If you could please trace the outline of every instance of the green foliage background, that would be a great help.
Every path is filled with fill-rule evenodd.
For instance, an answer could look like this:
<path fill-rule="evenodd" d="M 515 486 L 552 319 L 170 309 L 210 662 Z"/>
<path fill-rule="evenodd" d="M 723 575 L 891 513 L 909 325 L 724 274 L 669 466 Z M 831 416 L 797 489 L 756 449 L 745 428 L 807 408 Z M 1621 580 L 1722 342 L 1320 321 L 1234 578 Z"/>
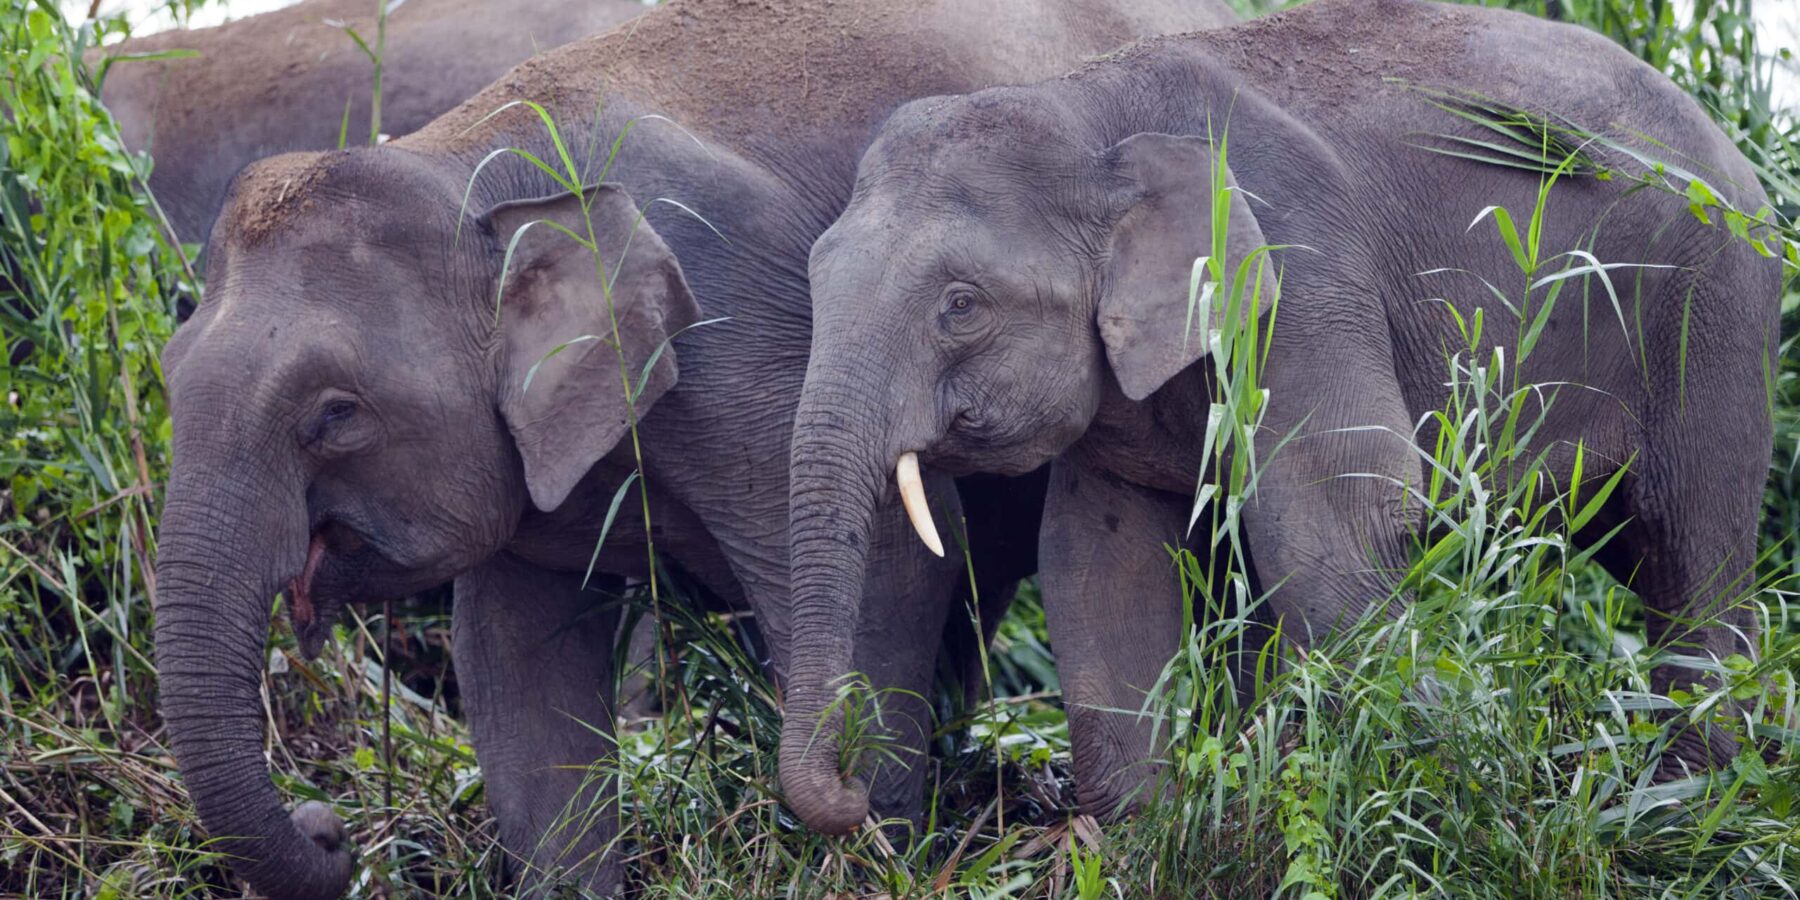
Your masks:
<path fill-rule="evenodd" d="M 1530 792 L 1509 801 L 1458 781 L 1452 762 L 1426 752 L 1385 769 L 1381 729 L 1353 731 L 1336 714 L 1427 715 L 1397 700 L 1383 707 L 1320 700 L 1335 689 L 1310 668 L 1272 690 L 1264 706 L 1269 753 L 1196 731 L 1175 803 L 1103 842 L 1091 820 L 1068 816 L 1067 745 L 1039 607 L 1028 591 L 1004 627 L 992 661 L 991 704 L 961 719 L 947 698 L 927 834 L 908 850 L 875 835 L 838 843 L 807 834 L 771 803 L 774 698 L 720 622 L 678 613 L 682 689 L 672 728 L 627 727 L 623 767 L 641 890 L 656 895 L 822 894 L 830 890 L 1098 897 L 1160 890 L 1218 895 L 1346 896 L 1435 890 L 1461 894 L 1571 896 L 1590 892 L 1794 895 L 1800 876 L 1792 761 L 1666 799 L 1678 812 L 1644 833 L 1546 814 Z M 2 144 L 0 148 L 0 330 L 0 870 L 0 895 L 180 896 L 235 889 L 227 870 L 207 852 L 160 735 L 149 637 L 155 524 L 170 435 L 156 353 L 173 328 L 177 298 L 201 289 L 188 263 L 196 248 L 174 246 L 143 181 L 151 160 L 125 152 L 81 62 L 84 50 L 125 28 L 117 19 L 70 27 L 47 0 L 0 5 Z M 350 821 L 363 858 L 357 892 L 488 894 L 498 882 L 498 859 L 472 754 L 454 717 L 442 609 L 425 602 L 396 621 L 395 755 L 390 767 L 380 753 L 379 646 L 361 612 L 317 663 L 299 659 L 287 634 L 275 634 L 270 699 L 277 781 L 292 798 L 328 798 Z M 1786 222 L 1800 214 L 1800 126 L 1770 105 L 1773 50 L 1754 41 L 1751 0 L 1697 0 L 1689 16 L 1666 0 L 1501 0 L 1496 3 L 1595 27 L 1667 73 L 1705 106 L 1754 161 Z M 1765 576 L 1800 574 L 1800 350 L 1800 281 L 1789 271 L 1777 397 L 1777 453 L 1768 488 Z M 1548 631 L 1604 644 L 1613 625 L 1630 629 L 1629 597 L 1577 567 L 1556 575 L 1560 592 L 1581 598 Z M 1420 834 L 1357 841 L 1369 804 L 1409 792 L 1464 793 L 1467 810 L 1438 809 L 1418 825 L 1436 838 L 1431 871 L 1418 870 Z M 1496 752 L 1460 762 L 1485 780 L 1567 788 L 1553 754 L 1508 756 Z M 1272 711 L 1305 709 L 1311 737 L 1293 738 Z M 1330 649 L 1340 659 L 1372 658 L 1357 633 Z M 1670 853 L 1708 861 L 1701 868 L 1645 864 L 1646 856 Z M 1197 677 L 1220 662 L 1201 647 L 1189 658 Z M 1536 819 L 1534 835 L 1508 834 L 1521 815 Z M 1570 660 L 1559 655 L 1543 677 L 1564 679 Z M 1369 739 L 1367 756 L 1331 754 Z M 1413 781 L 1367 787 L 1400 771 Z M 1519 640 L 1547 630 L 1523 620 Z M 1462 722 L 1466 734 L 1509 734 Z"/>

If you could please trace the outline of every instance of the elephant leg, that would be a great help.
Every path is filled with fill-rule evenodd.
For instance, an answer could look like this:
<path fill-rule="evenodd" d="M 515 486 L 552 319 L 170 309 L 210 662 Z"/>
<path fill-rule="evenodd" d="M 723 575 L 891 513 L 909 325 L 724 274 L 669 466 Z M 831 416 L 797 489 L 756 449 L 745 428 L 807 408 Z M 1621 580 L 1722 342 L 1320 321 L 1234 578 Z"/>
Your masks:
<path fill-rule="evenodd" d="M 1350 482 L 1319 474 L 1326 464 L 1268 467 L 1243 518 L 1259 583 L 1266 590 L 1266 612 L 1287 642 L 1307 647 L 1316 638 L 1353 624 L 1375 607 L 1390 613 L 1397 611 L 1395 589 L 1406 570 L 1410 540 L 1416 532 L 1419 507 L 1405 491 L 1418 483 Z"/>
<path fill-rule="evenodd" d="M 1739 655 L 1754 659 L 1758 651 L 1758 620 L 1750 604 L 1757 590 L 1758 529 L 1771 450 L 1766 400 L 1758 372 L 1692 364 L 1688 367 L 1685 402 L 1667 398 L 1655 404 L 1645 428 L 1650 433 L 1629 481 L 1628 510 L 1633 519 L 1624 532 L 1629 558 L 1638 563 L 1635 573 L 1622 573 L 1644 600 L 1649 645 L 1673 655 L 1709 662 Z M 1658 778 L 1678 777 L 1691 771 L 1730 764 L 1740 747 L 1726 730 L 1711 724 L 1683 725 L 1660 763 Z M 1652 689 L 1662 694 L 1677 688 L 1698 695 L 1722 687 L 1717 673 L 1671 662 L 1652 670 Z M 1701 346 L 1691 359 L 1753 358 L 1748 348 Z M 1705 281 L 1696 303 L 1719 307 L 1737 298 L 1716 294 Z M 1678 398 L 1681 385 L 1667 383 L 1665 397 Z M 1737 705 L 1728 701 L 1716 712 L 1731 716 Z"/>
<path fill-rule="evenodd" d="M 613 766 L 613 642 L 620 615 L 596 593 L 581 591 L 582 576 L 537 568 L 503 554 L 456 580 L 453 613 L 453 657 L 475 749 L 486 779 L 486 795 L 500 826 L 501 842 L 513 859 L 521 888 L 535 895 L 567 882 L 606 896 L 622 887 L 621 867 L 610 846 L 618 832 Z"/>
<path fill-rule="evenodd" d="M 1423 483 L 1424 465 L 1413 442 L 1411 421 L 1396 374 L 1386 325 L 1378 318 L 1361 322 L 1350 314 L 1339 328 L 1277 330 L 1265 370 L 1270 402 L 1258 436 L 1259 478 L 1243 509 L 1245 532 L 1269 615 L 1280 628 L 1285 641 L 1305 646 L 1315 637 L 1353 623 L 1377 607 L 1392 615 L 1396 588 L 1406 571 L 1411 547 L 1422 523 L 1423 507 L 1414 494 Z"/>
<path fill-rule="evenodd" d="M 1701 475 L 1679 476 L 1656 488 L 1664 494 L 1651 503 L 1634 498 L 1633 510 L 1653 509 L 1667 503 L 1689 515 L 1640 515 L 1625 532 L 1635 557 L 1642 561 L 1631 582 L 1644 600 L 1649 645 L 1669 653 L 1706 662 L 1721 661 L 1735 654 L 1755 658 L 1756 625 L 1745 601 L 1754 590 L 1753 566 L 1757 551 L 1755 505 L 1719 496 L 1716 469 Z M 1737 754 L 1738 744 L 1726 730 L 1712 725 L 1682 723 L 1658 768 L 1658 779 L 1675 778 L 1710 767 L 1726 767 Z M 1721 687 L 1718 675 L 1700 668 L 1668 662 L 1651 670 L 1651 689 L 1663 695 L 1678 688 L 1698 696 Z M 1752 506 L 1715 519 L 1697 512 L 1706 505 Z M 1760 502 L 1760 495 L 1752 491 L 1743 494 Z M 1720 711 L 1729 714 L 1734 706 L 1728 702 Z"/>
<path fill-rule="evenodd" d="M 1140 711 L 1179 646 L 1182 612 L 1178 573 L 1167 547 L 1182 546 L 1191 499 L 1133 485 L 1066 458 L 1053 462 L 1040 537 L 1040 576 L 1046 617 L 1070 727 L 1078 799 L 1085 811 L 1110 819 L 1139 809 L 1150 797 L 1169 726 Z"/>
<path fill-rule="evenodd" d="M 932 717 L 930 699 L 935 665 L 950 605 L 958 583 L 966 578 L 963 559 L 951 548 L 947 559 L 931 556 L 914 533 L 895 494 L 876 509 L 853 657 L 855 669 L 866 677 L 879 705 L 880 731 L 894 753 L 868 753 L 859 769 L 866 772 L 874 816 L 920 822 Z M 960 505 L 951 479 L 931 475 L 926 482 L 934 511 L 942 522 L 960 518 Z"/>

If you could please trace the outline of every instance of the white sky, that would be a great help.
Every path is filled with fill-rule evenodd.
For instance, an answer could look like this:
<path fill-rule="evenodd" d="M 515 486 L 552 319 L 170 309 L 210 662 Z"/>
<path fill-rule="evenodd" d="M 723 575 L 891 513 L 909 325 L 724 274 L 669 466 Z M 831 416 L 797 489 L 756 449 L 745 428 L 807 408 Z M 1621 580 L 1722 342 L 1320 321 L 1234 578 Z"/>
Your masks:
<path fill-rule="evenodd" d="M 145 34 L 173 27 L 176 23 L 158 0 L 101 0 L 98 9 L 104 16 L 124 11 L 131 17 L 134 33 Z M 222 2 L 209 3 L 194 14 L 189 23 L 190 27 L 205 27 L 220 24 L 231 19 L 252 15 L 290 5 L 298 0 L 222 0 Z M 92 0 L 58 0 L 64 16 L 72 20 L 86 16 Z"/>
<path fill-rule="evenodd" d="M 1790 52 L 1790 58 L 1776 68 L 1772 93 L 1777 104 L 1788 109 L 1800 108 L 1800 0 L 1759 0 L 1756 12 L 1759 45 L 1765 53 L 1773 53 L 1784 48 Z"/>
<path fill-rule="evenodd" d="M 1793 109 L 1800 109 L 1800 0 L 1757 0 L 1756 7 L 1760 45 L 1765 53 L 1773 53 L 1782 48 L 1790 49 L 1793 57 L 1775 71 L 1774 93 L 1777 104 Z M 222 0 L 208 4 L 195 13 L 189 24 L 194 27 L 203 27 L 289 5 L 297 0 Z M 172 27 L 175 23 L 156 0 L 100 0 L 99 9 L 106 13 L 124 10 L 134 15 L 134 31 L 140 34 Z M 85 16 L 91 0 L 59 0 L 65 15 L 72 18 Z"/>

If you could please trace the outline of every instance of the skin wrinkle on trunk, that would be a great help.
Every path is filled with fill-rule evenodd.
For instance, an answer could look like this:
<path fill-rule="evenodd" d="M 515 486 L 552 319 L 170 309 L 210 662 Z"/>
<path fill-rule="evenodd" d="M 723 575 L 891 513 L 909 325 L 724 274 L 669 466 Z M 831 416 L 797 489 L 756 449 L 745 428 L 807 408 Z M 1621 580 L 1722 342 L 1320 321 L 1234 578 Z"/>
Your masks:
<path fill-rule="evenodd" d="M 230 487 L 281 481 L 220 478 L 181 464 L 179 457 L 161 519 L 159 561 L 163 577 L 155 601 L 155 651 L 159 677 L 160 707 L 184 783 L 210 835 L 231 858 L 235 868 L 261 892 L 277 898 L 329 898 L 343 894 L 353 870 L 346 850 L 328 851 L 298 829 L 280 801 L 263 760 L 262 675 L 271 601 L 288 554 L 250 546 L 260 541 L 281 542 L 281 528 L 220 530 L 211 512 L 226 503 L 239 510 L 280 510 L 302 501 L 271 488 L 249 498 Z"/>
<path fill-rule="evenodd" d="M 856 414 L 875 407 L 859 399 L 880 395 L 881 380 L 871 377 L 871 366 L 830 367 L 856 373 L 848 383 L 815 386 L 796 415 L 790 516 L 795 525 L 791 538 L 794 646 L 811 648 L 792 659 L 784 713 L 780 774 L 786 801 L 813 829 L 830 834 L 848 834 L 869 816 L 869 796 L 862 783 L 845 779 L 838 765 L 844 722 L 842 707 L 835 705 L 841 678 L 852 669 L 857 607 L 872 530 L 874 507 L 891 467 L 881 460 L 864 458 L 864 449 L 885 432 L 885 423 Z"/>

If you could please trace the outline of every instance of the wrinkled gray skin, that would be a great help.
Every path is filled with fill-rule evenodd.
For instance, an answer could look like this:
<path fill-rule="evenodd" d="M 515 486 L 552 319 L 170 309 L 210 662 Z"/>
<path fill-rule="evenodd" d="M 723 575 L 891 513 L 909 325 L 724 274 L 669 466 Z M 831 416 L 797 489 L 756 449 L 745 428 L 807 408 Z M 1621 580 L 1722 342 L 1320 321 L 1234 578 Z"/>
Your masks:
<path fill-rule="evenodd" d="M 336 148 L 349 101 L 346 139 L 351 145 L 366 142 L 374 68 L 340 25 L 374 40 L 377 28 L 372 0 L 310 0 L 207 29 L 173 30 L 124 41 L 93 54 L 92 63 L 111 55 L 116 60 L 103 83 L 102 95 L 128 147 L 154 153 L 150 188 L 182 241 L 204 241 L 233 175 L 251 161 L 285 152 Z M 532 55 L 628 20 L 649 8 L 637 0 L 412 0 L 393 12 L 387 24 L 382 129 L 391 135 L 412 132 L 479 91 L 512 66 Z M 654 665 L 653 621 L 643 618 L 631 636 L 632 663 L 642 673 Z M 656 690 L 641 677 L 632 677 L 626 689 L 626 713 L 647 714 L 656 709 Z M 166 60 L 129 60 L 123 56 L 194 50 L 200 56 Z"/>
<path fill-rule="evenodd" d="M 372 43 L 377 35 L 373 0 L 311 0 L 207 29 L 168 31 L 124 41 L 90 59 L 191 49 L 198 57 L 149 61 L 117 60 L 107 74 L 101 95 L 130 150 L 151 152 L 156 160 L 149 184 L 182 241 L 203 242 L 233 174 L 254 160 L 284 152 L 335 149 L 348 102 L 348 144 L 367 142 L 374 66 L 335 21 L 351 26 Z M 384 60 L 382 130 L 395 136 L 416 130 L 488 85 L 509 68 L 532 55 L 631 19 L 647 8 L 637 0 L 410 0 L 389 15 Z"/>
<path fill-rule="evenodd" d="M 1157 39 L 1045 84 L 916 101 L 895 113 L 864 158 L 849 209 L 813 249 L 815 343 L 793 443 L 793 578 L 797 608 L 833 611 L 804 621 L 826 633 L 852 620 L 869 512 L 903 451 L 951 472 L 1021 472 L 1054 460 L 1040 544 L 1042 589 L 1070 720 L 1081 803 L 1108 815 L 1142 802 L 1154 770 L 1150 723 L 1133 715 L 1179 641 L 1180 599 L 1165 546 L 1184 544 L 1211 388 L 1202 334 L 1183 342 L 1189 266 L 1211 250 L 1209 131 L 1229 123 L 1230 267 L 1262 244 L 1312 247 L 1278 254 L 1283 286 L 1263 381 L 1271 397 L 1259 441 L 1260 484 L 1244 514 L 1252 566 L 1288 636 L 1301 644 L 1390 596 L 1422 516 L 1400 487 L 1423 483 L 1413 426 L 1446 400 L 1447 360 L 1465 346 L 1443 297 L 1469 317 L 1484 308 L 1487 341 L 1515 344 L 1515 320 L 1480 281 L 1512 289 L 1523 278 L 1491 224 L 1469 225 L 1491 203 L 1528 216 L 1539 176 L 1419 149 L 1432 132 L 1494 138 L 1385 77 L 1434 88 L 1471 90 L 1618 135 L 1651 134 L 1746 212 L 1767 203 L 1748 164 L 1694 103 L 1658 73 L 1594 33 L 1509 13 L 1400 0 L 1323 0 L 1221 33 Z M 1632 461 L 1611 505 L 1580 539 L 1624 525 L 1599 558 L 1646 599 L 1652 641 L 1703 657 L 1751 652 L 1726 626 L 1696 632 L 1676 622 L 1742 592 L 1756 553 L 1755 524 L 1772 442 L 1763 379 L 1777 345 L 1778 264 L 1689 214 L 1683 199 L 1590 178 L 1564 178 L 1551 195 L 1542 246 L 1555 253 L 1587 244 L 1601 261 L 1675 266 L 1615 272 L 1634 331 L 1627 338 L 1598 284 L 1570 285 L 1518 376 L 1555 396 L 1532 447 L 1549 450 L 1557 484 L 1569 484 L 1577 440 L 1587 445 L 1582 479 L 1597 483 Z M 1734 748 L 1724 734 L 1687 729 L 1664 768 L 1729 760 Z M 1657 669 L 1655 688 L 1706 680 L 1697 669 Z M 830 678 L 850 664 L 843 657 L 798 671 Z M 1685 377 L 1678 362 L 1688 308 Z M 1750 635 L 1747 615 L 1725 616 Z"/>
<path fill-rule="evenodd" d="M 787 521 L 789 440 L 812 333 L 805 254 L 848 199 L 856 158 L 885 115 L 911 98 L 1042 76 L 1139 35 L 1219 22 L 1223 8 L 1187 3 L 1009 0 L 973 10 L 958 2 L 793 0 L 775 11 L 730 0 L 693 0 L 654 10 L 629 26 L 540 56 L 426 128 L 379 148 L 273 157 L 238 175 L 210 238 L 208 296 L 163 353 L 174 426 L 174 459 L 161 526 L 156 638 L 165 719 L 185 781 L 204 822 L 257 890 L 280 897 L 334 897 L 353 870 L 340 825 L 318 805 L 283 811 L 264 767 L 259 689 L 270 596 L 284 590 L 303 649 L 315 653 L 343 604 L 397 596 L 455 577 L 455 661 L 502 839 L 540 887 L 564 877 L 603 893 L 619 886 L 610 809 L 549 829 L 568 804 L 611 797 L 610 780 L 581 770 L 612 751 L 609 636 L 616 613 L 580 590 L 602 516 L 634 462 L 620 367 L 637 379 L 658 347 L 703 315 L 730 319 L 680 333 L 650 368 L 636 406 L 657 550 L 716 592 L 748 603 L 788 683 L 822 684 L 790 642 L 800 627 L 831 646 L 808 660 L 848 660 L 885 694 L 884 721 L 903 748 L 922 754 L 929 723 L 923 695 L 962 563 L 929 557 L 907 533 L 896 503 L 884 498 L 867 537 L 868 569 L 856 573 L 859 614 L 823 636 L 789 600 Z M 482 170 L 461 213 L 475 167 L 500 146 L 557 158 L 536 116 L 521 108 L 481 120 L 521 98 L 545 102 L 583 158 L 587 134 L 603 149 L 633 121 L 619 158 L 585 200 L 611 273 L 622 367 L 591 256 L 549 227 L 523 227 L 542 218 L 585 232 L 581 204 L 516 156 L 502 155 Z M 808 751 L 817 717 L 787 720 L 783 778 L 802 817 L 817 819 L 804 773 L 838 782 L 837 761 Z M 597 561 L 597 571 L 641 578 L 646 554 L 634 487 Z M 872 795 L 882 813 L 916 814 L 923 766 L 886 766 L 874 772 Z M 959 500 L 948 478 L 928 472 L 927 487 L 951 515 Z M 833 689 L 785 694 L 790 709 L 821 710 Z M 497 321 L 502 258 L 519 236 Z M 585 123 L 605 84 L 601 121 Z M 989 572 L 982 599 L 1001 593 Z"/>

